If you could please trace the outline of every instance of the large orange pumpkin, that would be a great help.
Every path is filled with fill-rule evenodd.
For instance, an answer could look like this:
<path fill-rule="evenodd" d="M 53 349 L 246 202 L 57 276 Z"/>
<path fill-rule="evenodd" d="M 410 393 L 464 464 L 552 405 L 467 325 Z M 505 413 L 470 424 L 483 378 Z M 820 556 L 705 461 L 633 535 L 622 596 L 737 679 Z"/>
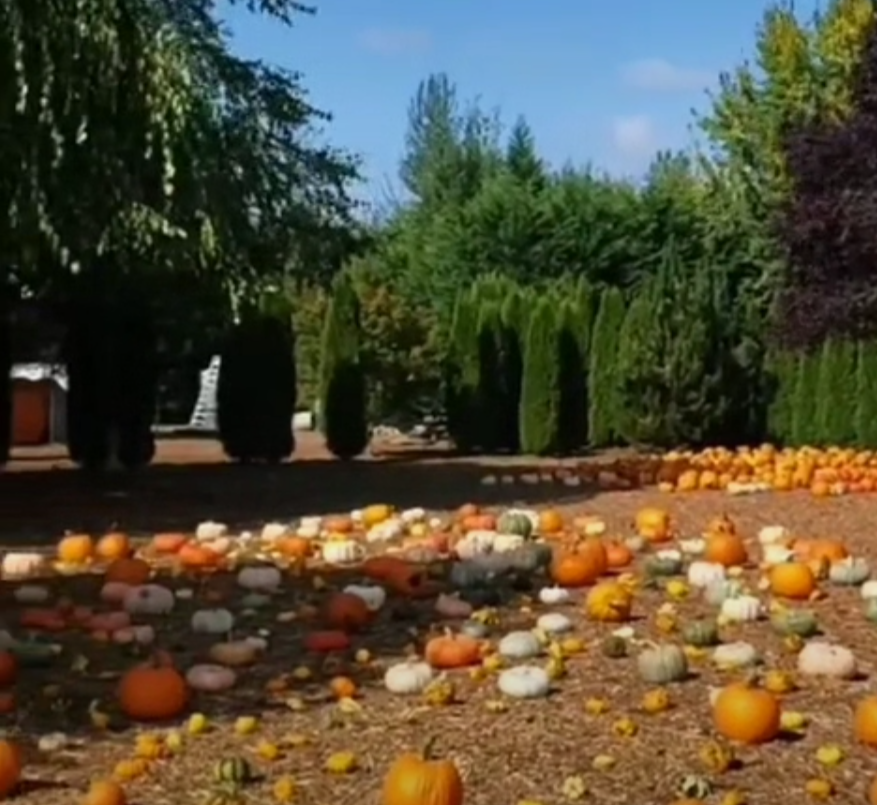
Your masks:
<path fill-rule="evenodd" d="M 768 691 L 750 686 L 744 683 L 733 683 L 723 688 L 718 694 L 713 704 L 713 719 L 715 728 L 720 735 L 730 740 L 746 744 L 761 744 L 773 740 L 780 733 L 781 719 L 781 709 L 778 699 Z"/>
<path fill-rule="evenodd" d="M 57 553 L 58 559 L 65 564 L 81 564 L 92 558 L 94 551 L 94 543 L 91 537 L 86 534 L 67 534 L 58 542 Z"/>
<path fill-rule="evenodd" d="M 448 633 L 442 636 L 434 637 L 427 642 L 424 654 L 426 661 L 435 668 L 442 669 L 449 669 L 465 667 L 478 663 L 481 658 L 481 647 L 478 641 L 466 635 Z"/>
<path fill-rule="evenodd" d="M 163 554 L 176 554 L 190 539 L 184 534 L 176 532 L 156 533 L 151 542 L 151 547 L 155 552 Z"/>
<path fill-rule="evenodd" d="M 551 576 L 554 582 L 563 587 L 583 587 L 594 583 L 605 573 L 608 566 L 604 550 L 602 560 L 596 551 L 582 552 L 564 552 L 556 555 L 551 565 Z"/>
<path fill-rule="evenodd" d="M 431 743 L 422 755 L 408 754 L 399 757 L 391 766 L 384 779 L 382 790 L 381 805 L 464 805 L 464 788 L 461 776 L 453 762 L 446 760 L 431 760 L 430 755 Z"/>
<path fill-rule="evenodd" d="M 877 696 L 868 696 L 859 701 L 855 709 L 853 720 L 853 733 L 857 742 L 872 747 L 877 747 Z"/>
<path fill-rule="evenodd" d="M 120 709 L 129 718 L 136 721 L 158 721 L 176 718 L 182 714 L 188 702 L 189 692 L 185 679 L 173 666 L 167 657 L 156 656 L 151 663 L 130 669 L 121 678 L 117 696 Z"/>
<path fill-rule="evenodd" d="M 21 780 L 22 770 L 22 756 L 19 746 L 7 740 L 0 740 L 0 799 L 5 799 L 16 790 Z"/>
<path fill-rule="evenodd" d="M 742 539 L 734 533 L 720 532 L 708 537 L 706 542 L 704 556 L 707 561 L 729 567 L 744 566 L 748 560 L 748 552 Z"/>
<path fill-rule="evenodd" d="M 127 797 L 124 788 L 117 782 L 108 778 L 107 780 L 97 780 L 92 782 L 85 797 L 82 801 L 82 805 L 127 805 Z"/>
<path fill-rule="evenodd" d="M 104 561 L 113 561 L 122 558 L 128 557 L 132 552 L 132 548 L 128 536 L 121 532 L 110 532 L 99 539 L 95 547 L 95 553 L 98 558 Z"/>
<path fill-rule="evenodd" d="M 775 596 L 796 600 L 806 600 L 816 591 L 816 578 L 811 568 L 803 562 L 783 562 L 772 567 L 769 572 L 768 579 L 771 591 Z"/>
<path fill-rule="evenodd" d="M 539 533 L 543 535 L 550 535 L 557 534 L 563 530 L 564 524 L 563 518 L 557 510 L 553 509 L 547 509 L 539 512 Z"/>

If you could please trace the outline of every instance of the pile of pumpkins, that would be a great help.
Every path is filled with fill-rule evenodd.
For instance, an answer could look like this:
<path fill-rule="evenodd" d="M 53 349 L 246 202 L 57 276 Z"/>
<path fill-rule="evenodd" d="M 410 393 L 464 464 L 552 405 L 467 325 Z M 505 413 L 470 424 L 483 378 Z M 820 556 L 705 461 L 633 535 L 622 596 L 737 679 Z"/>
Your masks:
<path fill-rule="evenodd" d="M 799 448 L 780 448 L 767 444 L 757 447 L 709 448 L 699 451 L 672 451 L 664 454 L 623 456 L 608 462 L 583 464 L 577 471 L 577 476 L 609 490 L 656 486 L 662 492 L 688 492 L 722 490 L 734 495 L 773 491 L 809 490 L 814 496 L 821 497 L 877 491 L 877 451 L 836 447 L 818 448 L 806 446 Z"/>

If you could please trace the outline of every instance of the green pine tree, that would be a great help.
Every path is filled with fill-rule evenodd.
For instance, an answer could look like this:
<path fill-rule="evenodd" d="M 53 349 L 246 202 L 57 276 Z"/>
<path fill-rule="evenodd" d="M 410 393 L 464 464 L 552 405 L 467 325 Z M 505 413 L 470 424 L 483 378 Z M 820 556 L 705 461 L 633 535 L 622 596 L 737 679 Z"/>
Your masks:
<path fill-rule="evenodd" d="M 336 456 L 342 459 L 351 459 L 362 453 L 368 445 L 369 435 L 367 416 L 367 384 L 361 352 L 362 335 L 360 317 L 360 302 L 350 277 L 345 271 L 336 277 L 323 331 L 320 373 L 320 420 L 327 447 Z"/>
<path fill-rule="evenodd" d="M 589 367 L 589 346 L 592 322 L 594 297 L 591 289 L 583 282 L 577 285 L 572 293 L 559 301 L 558 313 L 560 317 L 559 349 L 561 369 L 560 450 L 568 454 L 583 449 L 588 445 L 588 388 L 587 375 Z"/>
<path fill-rule="evenodd" d="M 856 439 L 855 421 L 856 417 L 857 374 L 856 369 L 857 351 L 855 342 L 829 340 L 824 343 L 819 360 L 818 381 L 818 393 L 815 409 L 815 424 L 821 444 L 835 446 L 848 446 L 854 444 Z"/>
<path fill-rule="evenodd" d="M 819 352 L 801 354 L 797 357 L 794 390 L 792 402 L 792 443 L 797 447 L 819 444 L 820 434 L 816 422 L 816 404 L 818 396 L 821 356 Z"/>
<path fill-rule="evenodd" d="M 516 454 L 520 449 L 519 417 L 523 364 L 523 353 L 530 303 L 526 291 L 514 285 L 502 302 L 501 315 L 503 334 L 503 400 L 501 416 L 503 449 Z"/>
<path fill-rule="evenodd" d="M 860 342 L 857 346 L 857 353 L 855 429 L 857 442 L 861 447 L 871 449 L 877 448 L 877 341 L 868 340 Z"/>
<path fill-rule="evenodd" d="M 547 455 L 558 449 L 561 385 L 556 301 L 546 296 L 539 301 L 531 317 L 524 348 L 519 426 L 521 450 L 526 454 Z"/>
<path fill-rule="evenodd" d="M 619 408 L 616 366 L 618 357 L 619 333 L 625 317 L 625 300 L 620 290 L 613 287 L 605 290 L 601 295 L 591 335 L 589 373 L 589 406 L 588 429 L 591 446 L 601 449 L 616 443 L 618 436 L 617 419 L 619 415 Z"/>
<path fill-rule="evenodd" d="M 776 350 L 768 360 L 767 373 L 769 400 L 767 414 L 768 437 L 776 444 L 785 445 L 793 443 L 793 414 L 798 362 L 796 355 L 786 350 Z"/>
<path fill-rule="evenodd" d="M 504 351 L 504 332 L 501 311 L 501 300 L 489 296 L 480 302 L 476 345 L 478 361 L 477 415 L 479 427 L 478 446 L 483 452 L 496 453 L 504 448 L 503 415 L 506 398 L 504 391 L 505 356 Z"/>
<path fill-rule="evenodd" d="M 479 377 L 478 330 L 479 305 L 475 290 L 470 289 L 459 294 L 455 306 L 449 334 L 445 364 L 445 395 L 449 434 L 457 449 L 464 452 L 472 451 L 476 447 L 479 435 L 478 420 L 478 387 Z"/>

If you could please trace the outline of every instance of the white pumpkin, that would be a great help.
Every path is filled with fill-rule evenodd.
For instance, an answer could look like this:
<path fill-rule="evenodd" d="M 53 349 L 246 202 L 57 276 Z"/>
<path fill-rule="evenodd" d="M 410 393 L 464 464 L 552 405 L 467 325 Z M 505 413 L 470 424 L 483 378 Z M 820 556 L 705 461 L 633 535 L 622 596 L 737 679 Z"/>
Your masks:
<path fill-rule="evenodd" d="M 511 697 L 520 699 L 535 698 L 542 698 L 550 692 L 550 679 L 546 670 L 537 666 L 519 666 L 504 670 L 500 674 L 497 681 L 499 690 L 504 694 Z"/>
<path fill-rule="evenodd" d="M 782 544 L 788 541 L 790 535 L 788 530 L 783 525 L 769 525 L 761 528 L 758 534 L 758 541 L 763 546 Z"/>
<path fill-rule="evenodd" d="M 198 524 L 195 531 L 195 539 L 198 541 L 209 541 L 218 539 L 226 536 L 228 532 L 228 528 L 225 524 L 212 521 L 206 521 Z"/>
<path fill-rule="evenodd" d="M 513 631 L 504 636 L 500 641 L 498 647 L 499 654 L 510 659 L 528 659 L 541 653 L 542 647 L 537 635 L 530 631 Z"/>
<path fill-rule="evenodd" d="M 237 578 L 237 585 L 252 592 L 273 592 L 279 589 L 282 583 L 282 573 L 277 567 L 263 566 L 265 567 L 245 567 L 238 571 Z"/>
<path fill-rule="evenodd" d="M 401 695 L 409 695 L 421 693 L 432 680 L 434 675 L 432 668 L 426 662 L 408 661 L 392 665 L 386 672 L 384 678 L 384 685 L 389 692 Z"/>
<path fill-rule="evenodd" d="M 762 560 L 764 565 L 773 566 L 786 563 L 793 560 L 794 556 L 794 552 L 783 544 L 780 543 L 774 544 L 769 543 L 763 547 L 763 551 Z"/>
<path fill-rule="evenodd" d="M 673 549 L 664 549 L 656 551 L 655 555 L 658 560 L 665 560 L 673 562 L 681 562 L 683 558 L 682 554 L 679 550 Z"/>
<path fill-rule="evenodd" d="M 864 582 L 860 588 L 860 594 L 863 599 L 868 600 L 877 598 L 877 580 L 869 580 Z"/>
<path fill-rule="evenodd" d="M 706 588 L 715 583 L 723 581 L 726 577 L 726 572 L 723 565 L 716 563 L 704 561 L 695 561 L 689 566 L 687 576 L 688 582 L 692 587 L 699 588 Z"/>
<path fill-rule="evenodd" d="M 406 529 L 405 523 L 398 517 L 393 517 L 369 528 L 365 535 L 366 542 L 371 543 L 383 543 L 392 541 L 401 537 L 404 533 Z"/>
<path fill-rule="evenodd" d="M 228 634 L 234 628 L 235 620 L 233 615 L 229 610 L 221 608 L 213 609 L 202 609 L 195 612 L 191 619 L 191 630 L 196 633 L 213 634 Z"/>
<path fill-rule="evenodd" d="M 186 673 L 187 684 L 193 689 L 202 692 L 220 692 L 230 688 L 237 682 L 237 674 L 230 668 L 219 664 L 203 663 L 192 666 Z"/>
<path fill-rule="evenodd" d="M 563 614 L 559 613 L 546 613 L 538 618 L 536 628 L 550 635 L 561 634 L 572 630 L 573 624 L 570 618 Z"/>
<path fill-rule="evenodd" d="M 322 533 L 322 517 L 303 517 L 295 531 L 296 535 L 305 539 L 316 539 L 320 537 Z"/>
<path fill-rule="evenodd" d="M 26 605 L 36 605 L 44 603 L 50 599 L 51 595 L 50 591 L 47 587 L 40 585 L 25 584 L 15 589 L 13 595 L 17 602 Z"/>
<path fill-rule="evenodd" d="M 494 553 L 507 553 L 522 548 L 525 544 L 526 540 L 522 536 L 514 534 L 503 534 L 497 533 L 494 538 L 492 545 Z"/>
<path fill-rule="evenodd" d="M 386 601 L 387 595 L 386 591 L 382 587 L 375 585 L 357 585 L 353 584 L 345 587 L 343 592 L 357 596 L 364 601 L 370 611 L 378 611 L 383 607 Z"/>
<path fill-rule="evenodd" d="M 264 525 L 261 531 L 260 537 L 261 541 L 270 544 L 274 543 L 290 534 L 290 530 L 288 526 L 282 523 L 276 522 L 269 522 Z"/>
<path fill-rule="evenodd" d="M 820 676 L 841 679 L 851 679 L 857 675 L 857 661 L 852 651 L 843 646 L 822 642 L 811 642 L 806 644 L 799 654 L 797 666 L 799 673 L 808 676 Z"/>
<path fill-rule="evenodd" d="M 568 589 L 556 586 L 542 588 L 539 592 L 539 599 L 543 604 L 550 605 L 556 605 L 568 602 L 571 596 Z"/>
<path fill-rule="evenodd" d="M 122 603 L 125 611 L 132 615 L 162 615 L 169 614 L 174 609 L 175 601 L 175 594 L 169 589 L 159 584 L 145 584 L 131 587 L 126 593 Z"/>
<path fill-rule="evenodd" d="M 3 579 L 16 579 L 31 578 L 39 575 L 48 568 L 48 560 L 43 554 L 24 552 L 14 552 L 4 555 L 0 569 Z"/>
<path fill-rule="evenodd" d="M 733 670 L 750 667 L 760 662 L 760 656 L 757 650 L 752 644 L 742 641 L 738 641 L 721 645 L 715 648 L 712 655 L 712 662 L 721 670 Z"/>
<path fill-rule="evenodd" d="M 487 530 L 474 530 L 469 532 L 460 540 L 456 543 L 455 550 L 459 558 L 463 560 L 473 559 L 477 556 L 486 554 L 492 552 L 496 532 Z"/>
<path fill-rule="evenodd" d="M 679 547 L 682 553 L 689 556 L 699 556 L 704 552 L 706 545 L 706 540 L 699 537 L 684 539 L 678 540 Z"/>
<path fill-rule="evenodd" d="M 756 621 L 763 614 L 763 605 L 760 599 L 754 596 L 745 594 L 735 597 L 727 598 L 721 603 L 720 612 L 720 617 L 726 621 L 740 623 Z"/>
<path fill-rule="evenodd" d="M 227 536 L 206 539 L 201 542 L 203 546 L 218 556 L 227 556 L 235 546 L 235 542 Z M 247 542 L 245 535 L 241 535 L 239 544 L 243 545 Z"/>
<path fill-rule="evenodd" d="M 426 518 L 426 510 L 420 507 L 413 508 L 407 509 L 400 513 L 400 518 L 404 524 L 422 523 Z"/>
<path fill-rule="evenodd" d="M 363 550 L 361 545 L 357 541 L 346 539 L 326 541 L 322 546 L 322 556 L 325 562 L 339 565 L 356 563 L 362 559 L 363 555 Z"/>

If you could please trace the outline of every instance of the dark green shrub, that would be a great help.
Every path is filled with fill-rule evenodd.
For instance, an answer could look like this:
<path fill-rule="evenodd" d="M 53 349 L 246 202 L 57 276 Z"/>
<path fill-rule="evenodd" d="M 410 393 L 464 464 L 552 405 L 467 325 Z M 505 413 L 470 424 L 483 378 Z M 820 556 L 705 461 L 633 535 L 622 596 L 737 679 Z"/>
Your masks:
<path fill-rule="evenodd" d="M 856 342 L 850 341 L 828 340 L 823 346 L 819 359 L 818 382 L 818 394 L 815 407 L 815 425 L 819 435 L 819 441 L 825 445 L 849 446 L 855 443 L 856 437 L 855 423 L 856 417 L 857 375 L 856 369 L 857 357 Z"/>
<path fill-rule="evenodd" d="M 464 452 L 472 451 L 477 445 L 479 435 L 478 406 L 478 389 L 480 369 L 478 338 L 479 307 L 477 298 L 471 289 L 458 295 L 455 306 L 449 334 L 445 370 L 445 397 L 449 434 L 457 449 Z"/>
<path fill-rule="evenodd" d="M 769 401 L 767 413 L 767 421 L 768 435 L 772 442 L 779 445 L 792 444 L 794 439 L 793 420 L 798 361 L 795 353 L 785 350 L 777 350 L 769 359 L 766 371 L 769 388 Z"/>
<path fill-rule="evenodd" d="M 476 420 L 478 424 L 477 445 L 483 452 L 494 453 L 504 449 L 503 414 L 506 401 L 505 384 L 505 346 L 500 298 L 488 298 L 480 302 L 477 330 L 478 384 L 477 393 Z"/>
<path fill-rule="evenodd" d="M 617 419 L 619 415 L 618 384 L 616 369 L 620 330 L 625 317 L 625 302 L 621 291 L 616 288 L 607 288 L 601 295 L 591 335 L 589 373 L 589 409 L 588 432 L 591 445 L 600 448 L 616 443 L 618 436 Z"/>
<path fill-rule="evenodd" d="M 594 293 L 582 282 L 569 297 L 559 300 L 558 313 L 560 317 L 559 337 L 560 381 L 561 390 L 559 447 L 561 452 L 569 453 L 584 449 L 588 443 L 588 395 L 589 347 L 594 306 Z"/>
<path fill-rule="evenodd" d="M 816 424 L 816 414 L 819 389 L 820 361 L 820 352 L 799 353 L 797 361 L 792 409 L 792 441 L 795 446 L 814 445 L 819 444 L 821 435 Z"/>
<path fill-rule="evenodd" d="M 342 272 L 335 280 L 331 299 L 325 322 L 322 341 L 320 377 L 320 420 L 327 447 L 336 457 L 348 460 L 360 455 L 369 445 L 369 432 L 367 415 L 368 397 L 365 370 L 361 354 L 362 342 L 359 299 L 349 276 Z"/>
<path fill-rule="evenodd" d="M 504 398 L 500 414 L 503 448 L 509 452 L 516 453 L 520 450 L 519 418 L 523 365 L 523 347 L 526 334 L 526 325 L 529 320 L 529 300 L 524 290 L 516 286 L 511 288 L 502 303 L 501 320 L 503 335 L 503 392 Z"/>
<path fill-rule="evenodd" d="M 546 297 L 539 301 L 531 317 L 524 347 L 519 426 L 521 450 L 526 454 L 545 455 L 556 451 L 558 447 L 561 393 L 560 382 L 559 330 L 555 300 Z"/>
<path fill-rule="evenodd" d="M 877 342 L 870 340 L 858 342 L 857 348 L 855 429 L 858 444 L 865 448 L 874 449 L 877 445 Z"/>

